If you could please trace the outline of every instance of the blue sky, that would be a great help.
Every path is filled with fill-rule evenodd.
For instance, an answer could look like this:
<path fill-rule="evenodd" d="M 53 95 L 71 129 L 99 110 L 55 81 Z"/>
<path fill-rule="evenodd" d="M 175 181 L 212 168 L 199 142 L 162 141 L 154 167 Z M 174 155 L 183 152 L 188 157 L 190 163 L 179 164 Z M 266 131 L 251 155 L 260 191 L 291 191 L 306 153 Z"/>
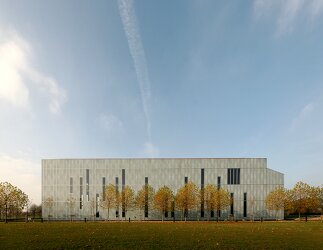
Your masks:
<path fill-rule="evenodd" d="M 139 1 L 121 0 L 97 1 L 0 1 L 0 181 L 9 181 L 20 187 L 29 194 L 33 202 L 40 203 L 40 162 L 42 158 L 146 157 L 268 157 L 268 167 L 284 173 L 286 187 L 292 187 L 299 179 L 315 186 L 322 184 L 323 169 L 323 0 L 234 1 L 157 1 L 143 0 Z"/>

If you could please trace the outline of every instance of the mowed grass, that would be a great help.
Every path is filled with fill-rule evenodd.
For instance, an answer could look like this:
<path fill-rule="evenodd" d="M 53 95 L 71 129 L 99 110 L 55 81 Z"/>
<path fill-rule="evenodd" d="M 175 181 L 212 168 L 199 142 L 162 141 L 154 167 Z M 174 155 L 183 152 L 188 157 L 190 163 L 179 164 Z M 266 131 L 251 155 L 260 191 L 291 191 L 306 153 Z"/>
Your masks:
<path fill-rule="evenodd" d="M 34 223 L 0 223 L 0 249 L 121 249 L 323 249 L 323 223 L 319 222 L 232 222 L 174 222 L 130 222 L 82 222 L 54 222 Z"/>

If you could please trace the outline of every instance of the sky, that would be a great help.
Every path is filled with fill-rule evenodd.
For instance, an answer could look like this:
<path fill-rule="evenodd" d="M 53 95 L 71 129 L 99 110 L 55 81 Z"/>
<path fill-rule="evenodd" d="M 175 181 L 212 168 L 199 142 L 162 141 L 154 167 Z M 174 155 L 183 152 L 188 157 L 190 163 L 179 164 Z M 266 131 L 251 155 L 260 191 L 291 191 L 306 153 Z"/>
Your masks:
<path fill-rule="evenodd" d="M 285 174 L 285 187 L 290 188 L 299 180 L 317 186 L 322 184 L 323 172 L 323 0 L 278 0 L 274 1 L 256 0 L 244 1 L 183 0 L 171 1 L 132 0 L 84 1 L 0 0 L 0 181 L 8 181 L 22 189 L 36 205 L 41 202 L 41 159 L 60 158 L 193 157 L 223 158 L 228 157 L 265 157 L 270 168 Z"/>

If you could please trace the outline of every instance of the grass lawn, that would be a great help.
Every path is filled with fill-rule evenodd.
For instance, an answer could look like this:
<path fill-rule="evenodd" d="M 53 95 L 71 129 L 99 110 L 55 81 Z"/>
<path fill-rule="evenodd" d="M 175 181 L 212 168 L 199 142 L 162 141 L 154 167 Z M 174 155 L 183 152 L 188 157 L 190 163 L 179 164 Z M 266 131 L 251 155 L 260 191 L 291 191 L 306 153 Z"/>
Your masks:
<path fill-rule="evenodd" d="M 0 249 L 71 249 L 80 248 L 97 249 L 101 248 L 118 249 L 232 249 L 323 249 L 323 222 L 277 222 L 222 222 L 218 223 L 214 222 L 163 222 L 86 222 L 46 222 L 42 223 L 38 222 L 22 223 L 0 223 Z"/>

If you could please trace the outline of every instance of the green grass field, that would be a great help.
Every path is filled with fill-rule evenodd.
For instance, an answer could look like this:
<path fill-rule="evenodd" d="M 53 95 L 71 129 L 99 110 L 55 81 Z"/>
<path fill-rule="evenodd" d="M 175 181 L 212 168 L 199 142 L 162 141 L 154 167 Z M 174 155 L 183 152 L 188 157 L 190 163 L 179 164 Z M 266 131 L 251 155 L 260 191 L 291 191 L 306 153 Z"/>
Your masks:
<path fill-rule="evenodd" d="M 319 222 L 239 222 L 235 223 L 223 222 L 218 223 L 214 222 L 163 222 L 86 222 L 53 222 L 35 223 L 32 222 L 28 223 L 0 223 L 0 249 L 77 249 L 81 248 L 96 249 L 102 248 L 115 249 L 248 249 L 323 249 L 323 223 Z"/>

